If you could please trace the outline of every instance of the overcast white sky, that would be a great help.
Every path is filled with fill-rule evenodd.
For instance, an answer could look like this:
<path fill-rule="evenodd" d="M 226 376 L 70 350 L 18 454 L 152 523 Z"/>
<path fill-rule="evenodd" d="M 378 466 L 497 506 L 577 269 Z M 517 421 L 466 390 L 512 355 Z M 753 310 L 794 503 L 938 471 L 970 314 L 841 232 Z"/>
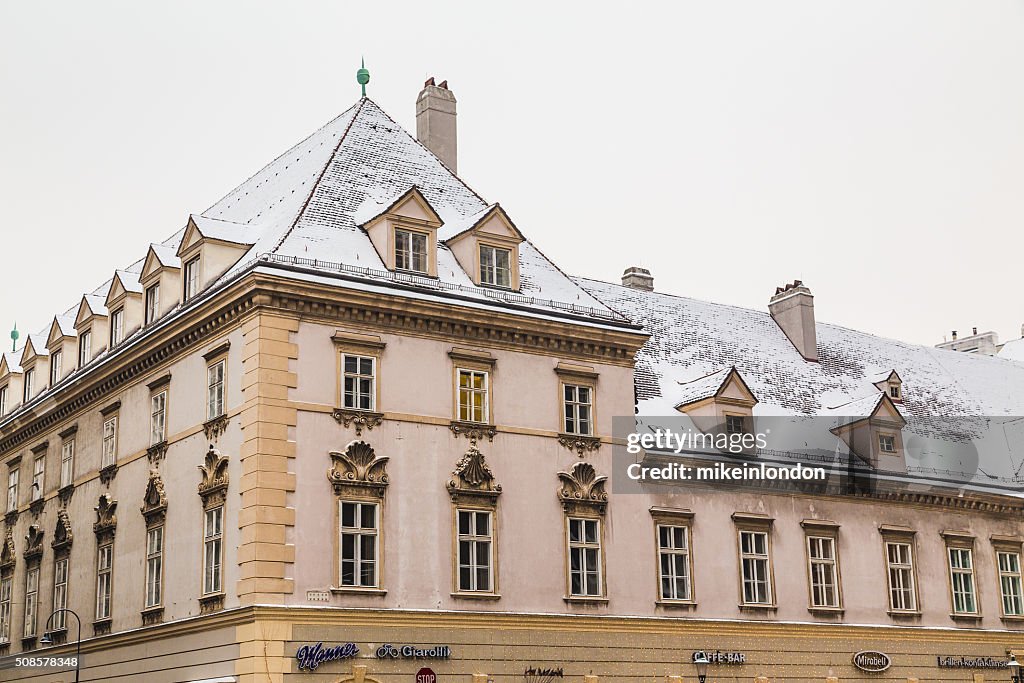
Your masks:
<path fill-rule="evenodd" d="M 369 95 L 414 132 L 414 99 L 426 75 L 448 80 L 459 101 L 460 175 L 490 201 L 500 201 L 520 227 L 550 258 L 571 273 L 617 282 L 627 264 L 650 267 L 661 291 L 764 310 L 776 285 L 801 277 L 816 294 L 817 319 L 929 345 L 955 330 L 995 329 L 1004 340 L 1020 337 L 1024 202 L 1024 18 L 1022 2 L 873 1 L 600 3 L 342 2 L 0 2 L 0 207 L 2 211 L 0 330 L 47 327 L 51 318 L 184 224 L 278 154 L 352 104 L 360 95 L 353 75 L 363 54 L 372 73 Z"/>

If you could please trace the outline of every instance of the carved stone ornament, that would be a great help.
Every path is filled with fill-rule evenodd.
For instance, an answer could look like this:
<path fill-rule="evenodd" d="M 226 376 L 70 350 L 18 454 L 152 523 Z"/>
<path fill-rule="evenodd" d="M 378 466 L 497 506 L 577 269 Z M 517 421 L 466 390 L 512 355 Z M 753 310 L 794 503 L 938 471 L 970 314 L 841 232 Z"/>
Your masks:
<path fill-rule="evenodd" d="M 455 437 L 466 436 L 473 445 L 485 438 L 491 443 L 496 433 L 496 427 L 493 425 L 462 421 L 458 420 L 453 420 L 450 424 L 450 429 Z"/>
<path fill-rule="evenodd" d="M 62 508 L 66 508 L 72 497 L 75 487 L 73 483 L 69 483 L 58 490 L 58 497 Z"/>
<path fill-rule="evenodd" d="M 102 494 L 99 498 L 98 504 L 95 509 L 97 517 L 97 521 L 93 525 L 94 532 L 100 542 L 112 539 L 116 530 L 117 521 L 116 516 L 117 501 L 112 499 L 109 494 Z"/>
<path fill-rule="evenodd" d="M 224 603 L 224 593 L 216 593 L 209 595 L 203 596 L 199 598 L 200 610 L 200 614 L 207 614 L 222 610 Z"/>
<path fill-rule="evenodd" d="M 163 482 L 157 470 L 151 469 L 143 500 L 143 504 L 140 510 L 146 521 L 147 526 L 155 526 L 163 523 L 166 515 L 167 501 Z"/>
<path fill-rule="evenodd" d="M 26 537 L 26 548 L 24 554 L 25 559 L 29 561 L 40 558 L 43 553 L 43 545 L 44 533 L 38 525 L 33 524 L 29 528 Z"/>
<path fill-rule="evenodd" d="M 13 570 L 16 564 L 16 549 L 13 537 L 13 530 L 9 527 L 3 542 L 3 546 L 0 550 L 0 570 L 5 575 Z"/>
<path fill-rule="evenodd" d="M 63 509 L 58 511 L 57 521 L 54 531 L 54 537 L 51 545 L 56 553 L 70 550 L 73 540 L 72 526 L 67 511 Z"/>
<path fill-rule="evenodd" d="M 166 456 L 168 445 L 165 440 L 154 444 L 147 449 L 147 458 L 150 464 L 159 464 Z"/>
<path fill-rule="evenodd" d="M 33 518 L 38 518 L 42 512 L 45 506 L 45 498 L 40 497 L 30 502 L 29 509 L 33 516 Z"/>
<path fill-rule="evenodd" d="M 502 492 L 501 484 L 496 483 L 495 478 L 485 460 L 484 455 L 480 452 L 475 443 L 471 443 L 470 447 L 457 463 L 453 473 L 453 479 L 448 482 L 447 488 L 453 502 L 457 503 L 464 497 L 475 497 L 493 500 Z"/>
<path fill-rule="evenodd" d="M 204 423 L 203 427 L 207 441 L 216 441 L 219 436 L 225 432 L 228 425 L 229 419 L 227 415 L 223 414 Z"/>
<path fill-rule="evenodd" d="M 202 480 L 198 486 L 198 492 L 203 501 L 204 509 L 212 508 L 224 504 L 229 481 L 228 474 L 228 458 L 224 456 L 211 444 L 206 454 L 204 464 L 198 467 L 202 474 Z"/>
<path fill-rule="evenodd" d="M 14 509 L 7 512 L 4 518 L 6 526 L 10 529 L 15 525 L 19 516 L 19 513 L 17 509 Z"/>
<path fill-rule="evenodd" d="M 579 457 L 585 457 L 588 453 L 593 452 L 599 449 L 601 444 L 600 438 L 592 436 L 568 434 L 561 434 L 558 439 L 559 444 L 568 449 L 576 452 Z"/>
<path fill-rule="evenodd" d="M 158 624 L 163 621 L 163 615 L 164 609 L 162 605 L 141 610 L 142 626 L 148 626 Z"/>
<path fill-rule="evenodd" d="M 371 432 L 374 427 L 381 425 L 383 418 L 383 414 L 374 412 L 348 409 L 336 408 L 333 412 L 334 419 L 345 427 L 354 426 L 356 436 L 361 436 L 362 432 L 364 428 Z"/>
<path fill-rule="evenodd" d="M 382 499 L 389 481 L 386 465 L 389 458 L 385 456 L 378 457 L 371 446 L 363 441 L 351 441 L 343 452 L 333 451 L 329 453 L 333 465 L 326 475 L 333 486 L 335 494 L 339 495 L 347 491 L 375 496 Z"/>
<path fill-rule="evenodd" d="M 99 474 L 100 481 L 108 487 L 115 477 L 118 470 L 118 466 L 116 463 L 112 463 L 100 469 Z"/>
<path fill-rule="evenodd" d="M 558 476 L 562 483 L 558 492 L 558 496 L 563 505 L 564 510 L 569 513 L 583 509 L 589 509 L 603 515 L 606 509 L 609 494 L 605 491 L 606 476 L 598 475 L 592 464 L 585 462 L 578 462 L 567 472 L 559 472 Z"/>

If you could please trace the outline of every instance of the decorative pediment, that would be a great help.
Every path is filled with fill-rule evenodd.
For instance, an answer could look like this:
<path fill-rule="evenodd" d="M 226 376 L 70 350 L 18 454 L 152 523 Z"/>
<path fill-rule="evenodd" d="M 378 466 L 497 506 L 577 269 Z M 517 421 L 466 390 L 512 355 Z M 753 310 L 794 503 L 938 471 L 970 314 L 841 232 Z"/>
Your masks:
<path fill-rule="evenodd" d="M 163 522 L 166 516 L 167 500 L 163 483 L 159 473 L 156 469 L 151 469 L 143 500 L 143 504 L 140 510 L 146 520 L 147 526 L 154 526 Z"/>
<path fill-rule="evenodd" d="M 107 318 L 108 312 L 103 302 L 104 298 L 98 295 L 91 295 L 87 294 L 82 297 L 75 321 L 76 329 L 94 317 Z"/>
<path fill-rule="evenodd" d="M 14 359 L 13 353 L 4 353 L 0 355 L 0 379 L 10 374 L 19 374 L 23 372 L 20 366 Z"/>
<path fill-rule="evenodd" d="M 37 525 L 34 524 L 29 527 L 26 537 L 26 548 L 24 554 L 26 561 L 34 560 L 41 557 L 43 553 L 43 549 L 44 531 Z"/>
<path fill-rule="evenodd" d="M 518 244 L 526 239 L 502 207 L 497 202 L 478 212 L 464 219 L 450 222 L 443 227 L 441 236 L 447 243 L 452 244 L 470 235 Z"/>
<path fill-rule="evenodd" d="M 20 360 L 20 364 L 23 368 L 29 365 L 39 356 L 49 356 L 48 348 L 45 345 L 45 341 L 35 335 L 28 335 L 28 338 L 23 348 Z"/>
<path fill-rule="evenodd" d="M 691 381 L 680 383 L 680 388 L 675 408 L 682 412 L 689 412 L 712 402 L 750 409 L 759 402 L 734 365 Z"/>
<path fill-rule="evenodd" d="M 598 475 L 594 467 L 588 462 L 578 462 L 568 471 L 559 472 L 558 476 L 562 483 L 558 492 L 558 496 L 566 512 L 571 513 L 585 508 L 603 515 L 606 509 L 608 497 L 605 487 L 607 477 L 603 475 Z"/>
<path fill-rule="evenodd" d="M 96 516 L 96 521 L 92 527 L 99 541 L 112 539 L 116 530 L 117 522 L 116 513 L 117 505 L 117 501 L 112 499 L 109 494 L 102 494 L 99 498 L 98 504 L 95 508 Z"/>
<path fill-rule="evenodd" d="M 453 502 L 457 503 L 464 498 L 481 498 L 493 500 L 501 493 L 501 485 L 496 482 L 493 474 L 486 462 L 484 456 L 478 449 L 475 444 L 471 443 L 470 447 L 457 463 L 453 473 L 453 477 L 446 486 Z"/>
<path fill-rule="evenodd" d="M 77 336 L 77 332 L 73 325 L 73 321 L 68 317 L 55 316 L 51 324 L 47 340 L 47 347 L 52 348 L 61 342 L 66 338 L 70 337 L 72 338 Z"/>
<path fill-rule="evenodd" d="M 0 570 L 5 574 L 12 572 L 16 564 L 16 549 L 12 530 L 9 526 L 3 542 L 3 546 L 0 550 Z"/>
<path fill-rule="evenodd" d="M 226 499 L 226 493 L 229 481 L 228 470 L 228 458 L 224 456 L 211 444 L 206 454 L 204 464 L 198 467 L 202 475 L 202 480 L 198 487 L 198 492 L 203 500 L 204 508 L 211 508 L 223 504 Z"/>
<path fill-rule="evenodd" d="M 126 271 L 116 270 L 107 294 L 105 304 L 108 308 L 112 305 L 121 300 L 127 296 L 134 296 L 141 297 L 142 291 L 142 287 L 138 274 Z"/>
<path fill-rule="evenodd" d="M 394 217 L 420 222 L 425 226 L 436 228 L 442 224 L 442 220 L 418 187 L 413 185 L 403 192 L 391 198 L 380 201 L 368 197 L 358 209 L 353 217 L 357 225 L 365 227 L 383 217 Z"/>
<path fill-rule="evenodd" d="M 54 537 L 51 545 L 55 551 L 69 550 L 73 542 L 73 534 L 70 519 L 66 510 L 62 509 L 58 511 L 57 521 L 54 531 Z"/>
<path fill-rule="evenodd" d="M 389 458 L 385 456 L 377 456 L 371 446 L 363 441 L 351 441 L 343 452 L 333 451 L 329 453 L 332 461 L 332 466 L 327 475 L 334 488 L 335 494 L 340 495 L 347 491 L 366 494 L 382 498 L 389 481 L 386 465 Z"/>
<path fill-rule="evenodd" d="M 151 244 L 148 250 L 140 276 L 140 281 L 146 282 L 157 273 L 164 269 L 177 270 L 181 268 L 181 259 L 177 256 L 175 248 L 158 244 Z"/>

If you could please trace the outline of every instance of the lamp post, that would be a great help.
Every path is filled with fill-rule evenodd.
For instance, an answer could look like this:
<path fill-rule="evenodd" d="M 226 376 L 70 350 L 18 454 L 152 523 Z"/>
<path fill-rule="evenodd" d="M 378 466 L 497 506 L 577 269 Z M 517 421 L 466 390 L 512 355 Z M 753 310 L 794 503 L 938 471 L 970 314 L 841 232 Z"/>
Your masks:
<path fill-rule="evenodd" d="M 40 644 L 45 646 L 53 643 L 50 630 L 51 623 L 56 615 L 60 613 L 69 613 L 75 617 L 77 624 L 77 639 L 75 663 L 75 683 L 79 683 L 79 678 L 81 654 L 81 621 L 77 613 L 70 609 L 62 608 L 53 611 L 47 620 L 44 630 L 44 634 L 40 640 Z"/>
<path fill-rule="evenodd" d="M 1011 673 L 1011 680 L 1014 683 L 1022 683 L 1022 675 L 1020 670 L 1021 666 L 1016 660 L 1015 655 L 1011 654 L 1007 667 Z"/>
<path fill-rule="evenodd" d="M 708 664 L 709 666 L 710 661 L 706 653 L 702 651 L 694 653 L 693 662 L 696 666 L 699 683 L 706 683 Z"/>

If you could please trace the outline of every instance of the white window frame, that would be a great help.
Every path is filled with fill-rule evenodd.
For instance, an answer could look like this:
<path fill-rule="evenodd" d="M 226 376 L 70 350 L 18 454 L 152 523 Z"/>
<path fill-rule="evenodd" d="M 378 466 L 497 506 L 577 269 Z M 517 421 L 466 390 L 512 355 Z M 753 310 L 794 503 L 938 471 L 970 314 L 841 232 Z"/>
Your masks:
<path fill-rule="evenodd" d="M 888 434 L 879 434 L 878 437 L 879 449 L 881 453 L 892 455 L 897 453 L 896 435 Z M 891 447 L 887 447 L 888 444 Z"/>
<path fill-rule="evenodd" d="M 808 534 L 806 538 L 809 585 L 809 596 L 811 608 L 827 608 L 838 609 L 842 607 L 837 540 L 834 535 Z M 831 556 L 825 556 L 826 547 Z M 826 599 L 830 590 L 832 599 Z"/>
<path fill-rule="evenodd" d="M 58 349 L 51 353 L 50 362 L 50 386 L 52 387 L 57 385 L 62 378 L 62 358 L 63 354 L 61 350 Z"/>
<path fill-rule="evenodd" d="M 124 319 L 125 309 L 122 307 L 115 310 L 110 313 L 110 345 L 111 349 L 121 343 L 124 338 Z"/>
<path fill-rule="evenodd" d="M 457 414 L 460 421 L 487 424 L 490 420 L 490 372 L 486 370 L 460 367 L 456 369 Z M 473 399 L 477 396 L 482 396 L 481 413 L 481 419 L 474 419 L 477 408 Z M 483 377 L 483 387 L 478 389 L 473 381 L 477 377 Z M 463 386 L 463 376 L 468 377 L 470 381 L 467 386 Z"/>
<path fill-rule="evenodd" d="M 887 584 L 889 595 L 889 606 L 891 611 L 904 612 L 917 612 L 916 577 L 914 543 L 910 540 L 886 540 L 884 545 L 887 573 Z M 894 560 L 892 550 L 900 548 L 906 549 L 905 556 L 902 550 L 898 550 L 898 555 Z M 897 595 L 904 596 L 909 596 L 909 600 L 897 599 Z"/>
<path fill-rule="evenodd" d="M 6 415 L 7 411 L 8 397 L 8 389 L 9 385 L 5 385 L 0 388 L 0 416 Z"/>
<path fill-rule="evenodd" d="M 224 568 L 223 564 L 224 544 L 224 505 L 219 505 L 204 510 L 203 551 L 203 596 L 223 593 L 223 576 Z"/>
<path fill-rule="evenodd" d="M 201 255 L 196 255 L 184 264 L 183 273 L 183 300 L 188 301 L 199 293 L 200 275 Z"/>
<path fill-rule="evenodd" d="M 35 368 L 29 368 L 24 371 L 23 404 L 29 403 L 33 396 L 34 390 L 34 384 Z"/>
<path fill-rule="evenodd" d="M 380 548 L 381 506 L 378 502 L 342 499 L 338 501 L 338 527 L 339 531 L 338 562 L 338 585 L 343 588 L 380 588 L 380 567 L 381 563 Z M 364 509 L 373 509 L 373 526 L 364 526 Z M 352 525 L 345 525 L 345 506 L 353 506 Z M 346 557 L 346 538 L 351 538 L 351 557 Z M 366 581 L 363 571 L 367 565 L 372 569 L 372 576 Z M 366 541 L 372 549 L 372 558 L 365 558 Z M 346 582 L 346 565 L 352 565 L 351 579 Z"/>
<path fill-rule="evenodd" d="M 60 488 L 63 488 L 72 484 L 74 480 L 74 468 L 75 440 L 72 438 L 62 442 L 61 461 Z"/>
<path fill-rule="evenodd" d="M 565 433 L 584 436 L 592 436 L 594 432 L 594 397 L 595 389 L 592 384 L 573 382 L 562 382 L 563 426 Z M 589 398 L 584 401 L 581 395 L 584 390 Z M 581 417 L 585 411 L 586 418 Z"/>
<path fill-rule="evenodd" d="M 494 511 L 475 508 L 461 507 L 456 509 L 457 554 L 456 563 L 457 576 L 456 581 L 457 591 L 464 593 L 494 593 Z M 486 520 L 486 533 L 480 533 L 477 522 L 480 517 Z M 481 571 L 483 569 L 486 585 L 480 586 Z M 468 520 L 468 526 L 464 529 L 462 522 L 464 518 Z M 464 569 L 467 573 L 469 582 L 464 582 Z"/>
<path fill-rule="evenodd" d="M 146 535 L 146 566 L 144 607 L 147 609 L 163 605 L 163 561 L 165 537 L 164 528 L 162 524 L 147 528 Z"/>
<path fill-rule="evenodd" d="M 342 407 L 351 410 L 361 410 L 372 411 L 376 410 L 377 368 L 377 357 L 370 355 L 342 352 Z M 348 370 L 348 363 L 350 359 L 354 361 L 356 367 L 354 371 Z M 365 373 L 364 362 L 370 363 L 369 374 Z M 364 397 L 368 399 L 368 405 L 362 405 Z M 352 388 L 351 392 L 349 386 L 350 381 Z"/>
<path fill-rule="evenodd" d="M 66 556 L 55 559 L 54 566 L 53 611 L 53 630 L 58 631 L 65 630 L 67 613 L 59 610 L 66 610 L 68 602 L 68 586 L 69 558 Z"/>
<path fill-rule="evenodd" d="M 46 454 L 42 453 L 34 458 L 33 463 L 33 471 L 31 499 L 33 502 L 42 498 L 44 494 L 45 480 L 45 474 Z"/>
<path fill-rule="evenodd" d="M 91 359 L 91 329 L 87 329 L 82 331 L 79 336 L 78 353 L 79 368 L 83 367 L 89 363 Z"/>
<path fill-rule="evenodd" d="M 947 562 L 949 574 L 952 612 L 956 615 L 977 615 L 979 611 L 972 548 L 959 546 L 947 546 Z"/>
<path fill-rule="evenodd" d="M 114 545 L 112 540 L 97 547 L 96 560 L 97 573 L 96 578 L 96 621 L 111 619 L 113 573 L 113 555 Z"/>
<path fill-rule="evenodd" d="M 23 637 L 28 638 L 35 637 L 37 633 L 38 623 L 39 591 L 39 582 L 41 573 L 39 564 L 35 564 L 27 569 L 25 577 L 25 602 L 23 632 Z"/>
<path fill-rule="evenodd" d="M 506 289 L 512 289 L 512 267 L 513 249 L 487 244 L 480 243 L 478 247 L 478 253 L 480 272 L 480 281 L 482 285 Z M 498 263 L 498 252 L 504 252 L 506 260 L 506 264 L 504 268 Z M 490 254 L 489 263 L 485 263 L 485 253 Z M 504 274 L 504 281 L 501 280 Z"/>
<path fill-rule="evenodd" d="M 770 530 L 764 529 L 739 529 L 739 548 L 741 592 L 742 605 L 769 606 L 774 605 L 774 599 L 772 582 L 771 539 Z M 757 539 L 763 539 L 763 553 L 758 550 Z M 751 539 L 752 543 L 745 549 L 744 539 Z M 764 591 L 763 599 L 761 600 L 760 589 L 763 585 Z M 748 588 L 753 588 L 753 594 L 748 592 Z"/>
<path fill-rule="evenodd" d="M 118 416 L 114 415 L 105 419 L 103 423 L 102 432 L 101 468 L 107 467 L 116 463 L 117 449 Z"/>
<path fill-rule="evenodd" d="M 6 510 L 9 512 L 16 510 L 18 506 L 20 470 L 20 463 L 10 467 L 9 471 L 7 491 L 7 506 Z"/>
<path fill-rule="evenodd" d="M 660 600 L 672 602 L 693 602 L 693 597 L 690 530 L 690 525 L 682 524 L 657 523 L 656 528 L 658 551 L 658 587 Z M 683 570 L 681 575 L 679 570 L 680 566 Z M 682 586 L 680 591 L 680 581 Z"/>
<path fill-rule="evenodd" d="M 1021 558 L 1020 550 L 1012 549 L 997 549 L 996 554 L 998 576 L 999 580 L 1001 609 L 1003 616 L 1012 617 L 1024 616 L 1024 575 L 1022 575 Z M 1004 558 L 1008 560 L 1004 563 Z"/>
<path fill-rule="evenodd" d="M 430 272 L 430 235 L 419 231 L 402 228 L 394 228 L 395 250 L 395 266 L 396 270 L 425 275 Z M 423 250 L 419 252 L 415 250 L 417 238 L 422 240 Z M 417 257 L 422 255 L 422 268 L 416 268 Z"/>
<path fill-rule="evenodd" d="M 578 516 L 568 516 L 566 525 L 567 561 L 567 583 L 568 595 L 573 598 L 601 598 L 604 594 L 604 584 L 602 531 L 602 520 L 594 517 Z M 593 525 L 594 535 L 588 535 L 589 525 Z M 573 585 L 574 578 L 578 580 L 578 586 Z M 574 541 L 574 528 L 578 530 Z"/>
<path fill-rule="evenodd" d="M 145 314 L 144 324 L 149 324 L 153 322 L 159 317 L 160 295 L 160 283 L 156 282 L 145 290 L 145 303 L 144 316 Z"/>
<path fill-rule="evenodd" d="M 166 441 L 166 414 L 167 392 L 165 388 L 151 395 L 151 432 L 150 445 L 154 445 Z"/>
<path fill-rule="evenodd" d="M 223 358 L 208 365 L 207 404 L 207 419 L 212 420 L 225 414 L 226 394 L 226 359 Z"/>
<path fill-rule="evenodd" d="M 0 578 L 0 643 L 10 643 L 11 637 L 11 628 L 13 611 L 12 607 L 13 587 L 13 575 L 8 574 Z"/>

